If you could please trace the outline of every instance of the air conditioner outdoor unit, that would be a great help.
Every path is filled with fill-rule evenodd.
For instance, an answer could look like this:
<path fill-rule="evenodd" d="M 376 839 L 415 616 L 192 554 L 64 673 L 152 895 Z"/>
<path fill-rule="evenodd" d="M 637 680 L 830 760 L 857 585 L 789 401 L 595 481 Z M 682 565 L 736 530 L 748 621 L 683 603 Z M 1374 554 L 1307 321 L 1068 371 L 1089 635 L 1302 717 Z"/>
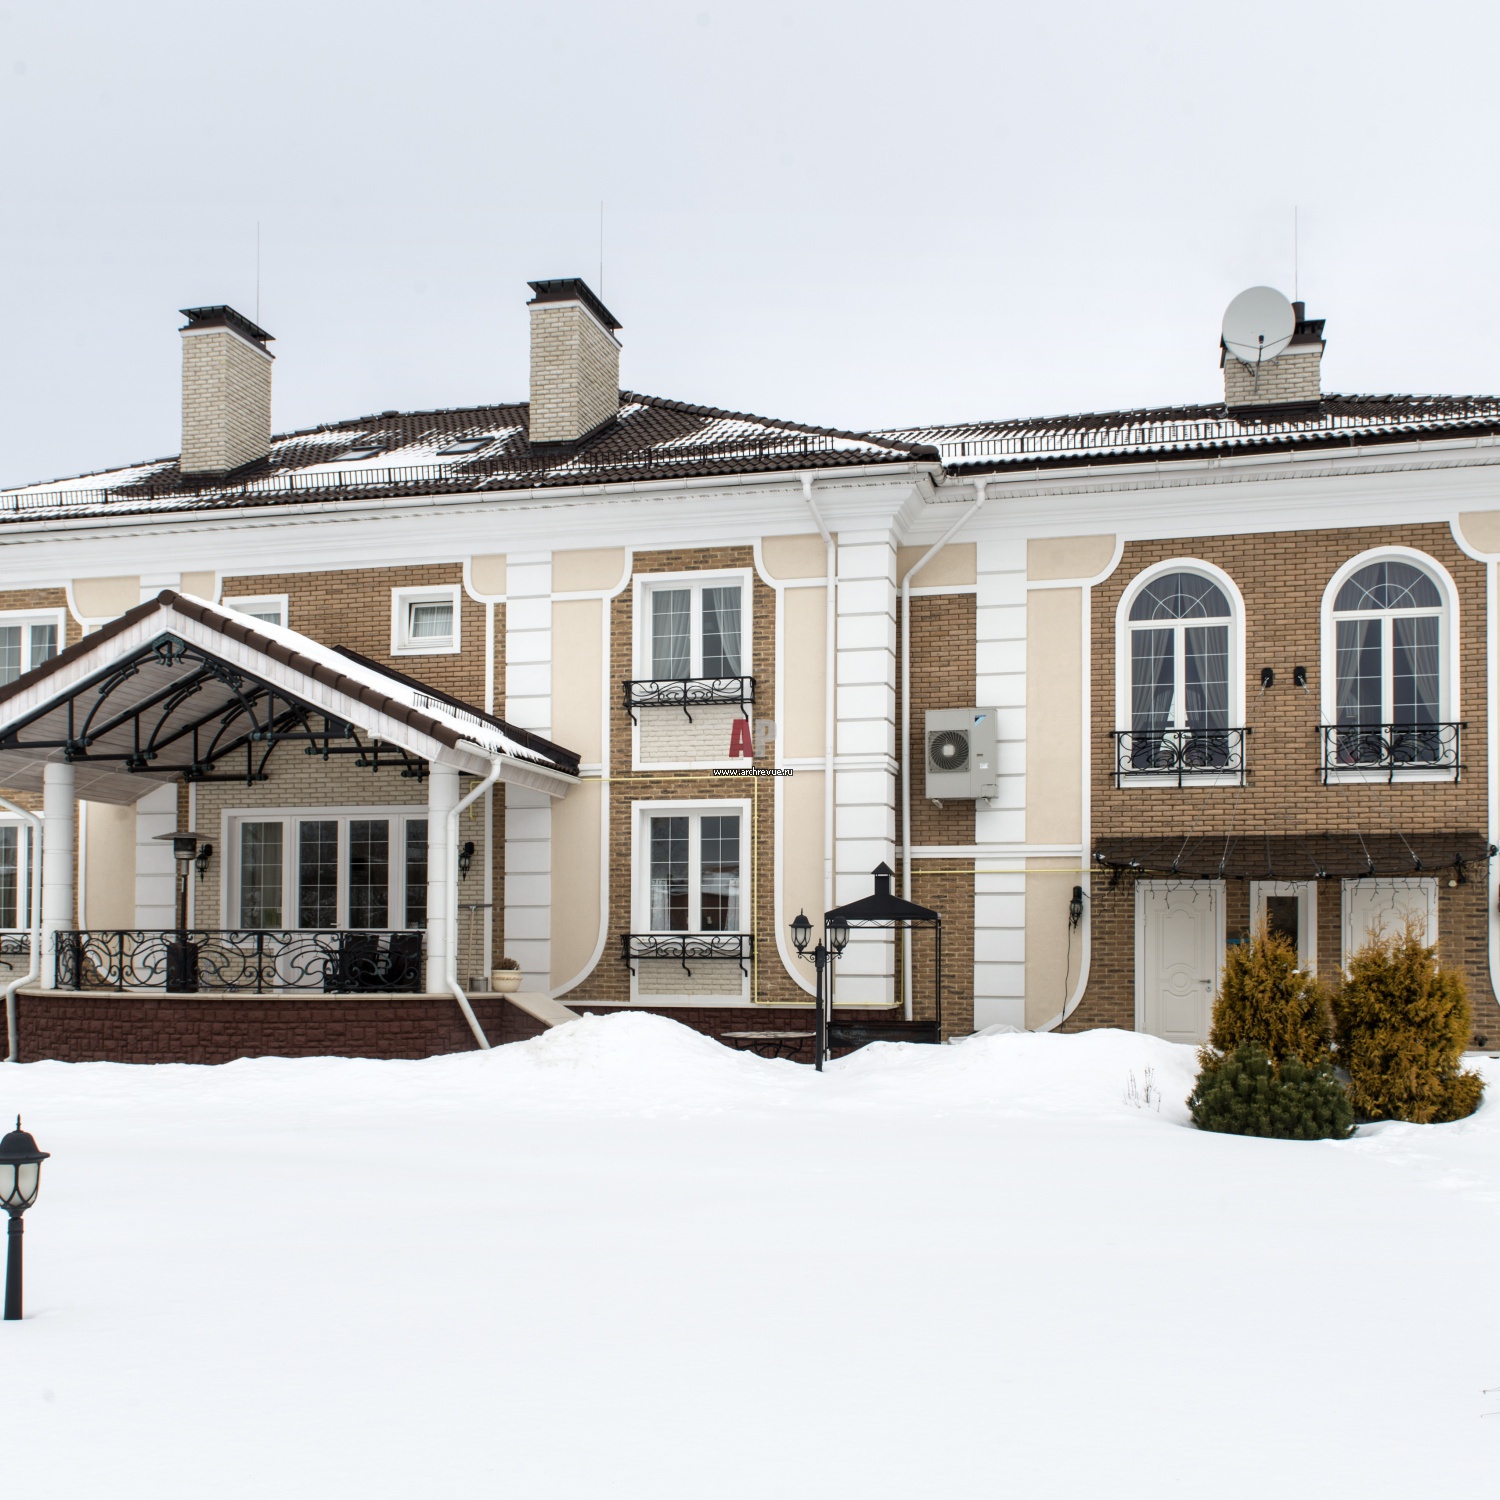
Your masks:
<path fill-rule="evenodd" d="M 986 799 L 998 795 L 998 768 L 996 710 L 982 708 L 927 710 L 925 717 L 926 766 L 925 796 L 934 801 Z"/>

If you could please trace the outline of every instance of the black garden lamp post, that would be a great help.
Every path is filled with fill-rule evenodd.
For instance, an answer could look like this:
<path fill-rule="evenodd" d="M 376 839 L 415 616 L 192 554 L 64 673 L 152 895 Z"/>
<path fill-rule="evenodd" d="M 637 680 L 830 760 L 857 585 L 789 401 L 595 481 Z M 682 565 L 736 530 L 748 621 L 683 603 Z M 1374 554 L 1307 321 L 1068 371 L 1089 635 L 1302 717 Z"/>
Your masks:
<path fill-rule="evenodd" d="M 817 1070 L 821 1071 L 828 1052 L 828 1015 L 832 984 L 825 978 L 832 959 L 843 952 L 849 937 L 848 924 L 838 919 L 829 922 L 825 919 L 826 943 L 820 940 L 810 953 L 808 947 L 812 932 L 812 924 L 803 911 L 790 925 L 794 946 L 798 955 L 814 964 L 816 976 L 816 1009 L 815 1064 Z"/>
<path fill-rule="evenodd" d="M 20 1320 L 22 1316 L 22 1254 L 23 1214 L 35 1202 L 39 1188 L 40 1163 L 51 1154 L 38 1149 L 33 1137 L 23 1130 L 18 1115 L 15 1130 L 0 1138 L 0 1204 L 9 1214 L 4 1320 Z"/>

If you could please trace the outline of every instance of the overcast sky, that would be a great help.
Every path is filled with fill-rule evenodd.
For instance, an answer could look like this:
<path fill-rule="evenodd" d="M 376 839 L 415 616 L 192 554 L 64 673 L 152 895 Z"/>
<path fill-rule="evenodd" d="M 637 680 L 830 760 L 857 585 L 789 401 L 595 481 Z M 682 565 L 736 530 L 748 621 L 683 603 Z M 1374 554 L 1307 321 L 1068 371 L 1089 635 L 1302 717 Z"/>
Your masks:
<path fill-rule="evenodd" d="M 371 412 L 525 399 L 527 279 L 581 274 L 600 289 L 599 212 L 604 203 L 603 298 L 623 324 L 622 382 L 633 390 L 815 423 L 869 427 L 1218 399 L 1218 320 L 1235 292 L 1265 282 L 1293 295 L 1293 208 L 1300 209 L 1300 294 L 1327 323 L 1326 389 L 1342 391 L 1500 392 L 1499 8 L 1492 3 L 1023 4 L 680 3 L 388 3 L 0 0 L 0 309 L 3 313 L 0 482 L 36 481 L 178 451 L 180 307 L 230 302 L 274 333 L 277 431 Z"/>

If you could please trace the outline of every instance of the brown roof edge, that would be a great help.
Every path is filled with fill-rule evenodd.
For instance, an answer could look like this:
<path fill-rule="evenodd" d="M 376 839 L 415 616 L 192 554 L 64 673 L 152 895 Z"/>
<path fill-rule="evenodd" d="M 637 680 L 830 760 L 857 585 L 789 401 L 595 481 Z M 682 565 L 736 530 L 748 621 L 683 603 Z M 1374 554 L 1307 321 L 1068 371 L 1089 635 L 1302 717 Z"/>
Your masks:
<path fill-rule="evenodd" d="M 162 600 L 168 597 L 170 591 L 165 591 L 155 598 L 141 603 L 64 650 L 47 662 L 0 688 L 0 705 L 78 659 L 101 642 L 123 633 L 136 623 L 161 608 Z"/>

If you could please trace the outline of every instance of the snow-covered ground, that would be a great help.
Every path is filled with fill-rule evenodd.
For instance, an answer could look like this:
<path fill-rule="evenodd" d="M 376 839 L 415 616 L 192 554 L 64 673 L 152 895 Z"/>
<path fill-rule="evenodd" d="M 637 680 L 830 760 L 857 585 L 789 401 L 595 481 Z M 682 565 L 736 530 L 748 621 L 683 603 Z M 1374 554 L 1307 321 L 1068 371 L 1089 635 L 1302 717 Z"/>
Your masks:
<path fill-rule="evenodd" d="M 37 1500 L 508 1496 L 527 1500 L 836 1497 L 1478 1496 L 1500 1485 L 1500 1376 L 1500 1101 L 1456 1126 L 1367 1126 L 1352 1143 L 1275 1143 L 1200 1134 L 1184 1123 L 1192 1052 L 1137 1035 L 997 1036 L 946 1048 L 871 1046 L 824 1073 L 735 1053 L 659 1017 L 623 1015 L 580 1022 L 516 1047 L 415 1063 L 262 1059 L 222 1067 L 0 1066 L 0 1115 L 20 1111 L 51 1159 L 27 1226 L 27 1320 L 0 1326 L 4 1492 Z M 1149 1069 L 1163 1102 L 1135 1107 Z"/>

